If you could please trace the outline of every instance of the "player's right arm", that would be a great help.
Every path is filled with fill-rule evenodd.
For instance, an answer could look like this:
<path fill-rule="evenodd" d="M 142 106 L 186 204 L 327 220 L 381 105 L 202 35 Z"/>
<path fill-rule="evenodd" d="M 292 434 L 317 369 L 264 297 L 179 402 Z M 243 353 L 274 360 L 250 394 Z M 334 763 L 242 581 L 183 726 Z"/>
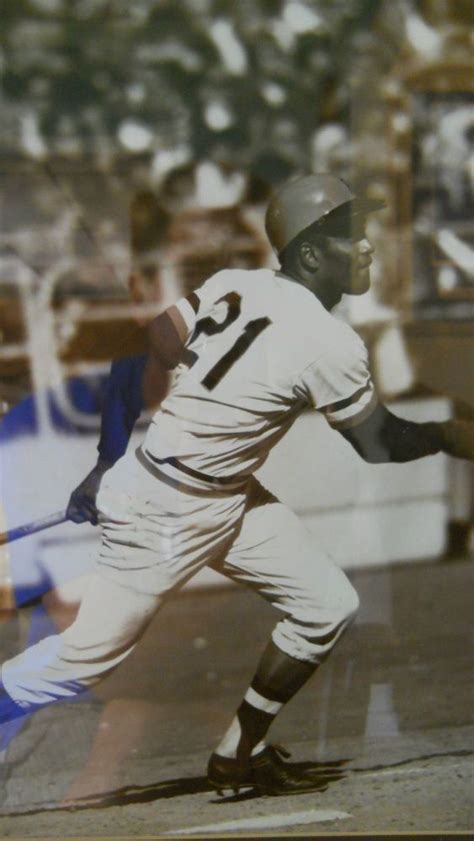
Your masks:
<path fill-rule="evenodd" d="M 339 432 L 365 461 L 375 464 L 392 462 L 403 463 L 440 452 L 459 458 L 474 460 L 474 424 L 458 420 L 418 423 L 397 416 L 378 400 L 368 368 L 367 351 L 359 337 L 349 327 L 333 324 L 333 336 L 322 354 L 302 373 L 297 386 L 299 393 L 324 414 L 331 427 Z"/>
<path fill-rule="evenodd" d="M 372 463 L 396 462 L 400 463 L 410 461 L 440 452 L 444 452 L 454 457 L 465 459 L 474 460 L 474 424 L 458 420 L 418 423 L 406 420 L 394 414 L 379 402 L 371 414 L 359 423 L 354 418 L 354 424 L 339 431 L 365 461 Z"/>

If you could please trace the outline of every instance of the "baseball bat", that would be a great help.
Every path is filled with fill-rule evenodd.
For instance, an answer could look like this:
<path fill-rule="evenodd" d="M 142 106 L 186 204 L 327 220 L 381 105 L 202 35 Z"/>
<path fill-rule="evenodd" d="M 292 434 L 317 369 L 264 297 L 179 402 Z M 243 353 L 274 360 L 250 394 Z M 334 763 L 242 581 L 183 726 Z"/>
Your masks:
<path fill-rule="evenodd" d="M 40 531 L 52 527 L 68 520 L 65 510 L 60 510 L 40 519 L 34 520 L 4 532 L 0 534 L 0 546 L 12 542 Z"/>

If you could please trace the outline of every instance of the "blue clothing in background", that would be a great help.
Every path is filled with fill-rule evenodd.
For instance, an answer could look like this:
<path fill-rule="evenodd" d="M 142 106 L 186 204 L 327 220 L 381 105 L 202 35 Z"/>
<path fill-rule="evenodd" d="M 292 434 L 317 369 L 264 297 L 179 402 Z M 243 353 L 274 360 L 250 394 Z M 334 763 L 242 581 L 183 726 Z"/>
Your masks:
<path fill-rule="evenodd" d="M 67 381 L 64 386 L 74 417 L 70 417 L 53 390 L 48 392 L 48 402 L 50 421 L 54 430 L 64 435 L 96 437 L 98 430 L 90 427 L 90 423 L 81 425 L 79 412 L 84 414 L 90 422 L 90 416 L 97 416 L 97 428 L 101 417 L 101 432 L 98 447 L 100 457 L 113 464 L 125 453 L 135 423 L 143 409 L 142 380 L 146 359 L 145 354 L 114 361 L 108 375 L 73 378 Z M 12 580 L 17 605 L 25 604 L 39 597 L 53 586 L 34 550 L 29 551 L 28 546 L 18 547 L 14 544 L 15 556 L 12 566 Z M 9 411 L 0 424 L 0 449 L 8 449 L 8 445 L 23 438 L 33 438 L 39 434 L 36 402 L 33 396 L 28 396 Z M 8 490 L 14 480 L 15 463 L 13 458 L 4 458 L 2 482 L 5 511 L 8 519 L 14 520 L 15 513 L 11 509 Z M 32 574 L 25 573 L 30 569 Z M 68 500 L 64 499 L 64 507 Z"/>
<path fill-rule="evenodd" d="M 133 427 L 143 408 L 142 388 L 141 383 L 147 355 L 142 354 L 113 362 L 108 375 L 92 376 L 69 379 L 66 384 L 66 392 L 73 408 L 78 412 L 82 412 L 87 416 L 102 414 L 101 433 L 98 448 L 100 456 L 113 464 L 125 453 Z M 30 436 L 38 433 L 38 424 L 35 398 L 30 395 L 15 406 L 6 414 L 0 423 L 0 445 L 26 435 Z M 64 413 L 52 388 L 48 393 L 48 405 L 51 424 L 55 430 L 76 435 L 92 434 L 90 429 L 72 420 Z"/>
<path fill-rule="evenodd" d="M 74 409 L 87 415 L 92 415 L 100 413 L 103 392 L 109 375 L 97 375 L 81 378 L 72 378 L 65 383 L 65 389 L 68 397 Z M 13 440 L 26 435 L 30 436 L 38 433 L 36 402 L 33 395 L 29 395 L 9 410 L 0 423 L 0 443 Z M 84 431 L 70 420 L 61 409 L 55 396 L 54 390 L 50 389 L 48 395 L 49 417 L 54 430 L 79 434 Z"/>
<path fill-rule="evenodd" d="M 146 354 L 130 357 L 113 362 L 104 395 L 102 413 L 101 433 L 98 448 L 100 457 L 112 463 L 116 462 L 125 452 L 135 423 L 144 407 L 142 389 L 142 379 L 146 361 Z"/>
<path fill-rule="evenodd" d="M 76 436 L 97 434 L 88 424 L 81 425 L 77 412 L 82 413 L 86 416 L 101 415 L 101 432 L 98 447 L 100 457 L 114 464 L 126 451 L 132 430 L 143 408 L 142 378 L 146 361 L 146 353 L 113 362 L 108 375 L 92 375 L 81 378 L 72 378 L 65 383 L 66 396 L 76 416 L 75 420 L 69 417 L 62 407 L 57 395 L 51 388 L 48 392 L 48 406 L 50 423 L 55 431 Z M 39 433 L 36 400 L 31 395 L 21 401 L 6 414 L 0 423 L 0 447 L 24 437 L 33 437 Z M 31 645 L 57 631 L 41 603 L 33 607 L 27 645 Z M 13 568 L 12 582 L 17 606 L 28 604 L 41 596 L 51 588 L 51 583 L 42 573 L 34 586 L 24 587 L 16 582 Z M 2 726 L 0 737 L 0 753 L 4 751 L 23 727 L 30 716 L 21 716 Z M 27 564 L 38 565 L 38 559 L 32 555 Z M 5 488 L 8 492 L 8 476 L 3 476 Z M 89 697 L 89 692 L 80 698 Z M 8 497 L 5 504 L 8 509 Z"/>

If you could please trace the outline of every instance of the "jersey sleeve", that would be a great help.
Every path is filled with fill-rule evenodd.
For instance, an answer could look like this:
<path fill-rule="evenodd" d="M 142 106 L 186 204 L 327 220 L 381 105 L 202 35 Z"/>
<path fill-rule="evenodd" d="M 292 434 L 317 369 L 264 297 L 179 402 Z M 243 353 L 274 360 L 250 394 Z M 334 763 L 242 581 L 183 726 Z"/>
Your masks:
<path fill-rule="evenodd" d="M 191 295 L 179 299 L 174 305 L 182 317 L 188 330 L 188 337 L 192 335 L 195 327 L 197 317 L 197 313 L 199 305 L 199 296 L 195 293 L 191 293 Z"/>
<path fill-rule="evenodd" d="M 377 404 L 377 398 L 369 371 L 367 350 L 363 342 L 351 328 L 339 331 L 338 340 L 325 349 L 321 355 L 304 370 L 295 387 L 295 393 L 324 414 L 330 425 L 337 429 L 347 429 L 360 423 L 373 412 Z"/>
<path fill-rule="evenodd" d="M 225 272 L 218 272 L 206 280 L 203 284 L 188 295 L 178 300 L 173 306 L 178 310 L 186 325 L 188 332 L 187 342 L 191 339 L 195 330 L 196 322 L 207 310 L 211 304 L 215 301 L 216 295 L 222 294 L 222 289 L 219 289 L 219 285 L 225 275 Z"/>

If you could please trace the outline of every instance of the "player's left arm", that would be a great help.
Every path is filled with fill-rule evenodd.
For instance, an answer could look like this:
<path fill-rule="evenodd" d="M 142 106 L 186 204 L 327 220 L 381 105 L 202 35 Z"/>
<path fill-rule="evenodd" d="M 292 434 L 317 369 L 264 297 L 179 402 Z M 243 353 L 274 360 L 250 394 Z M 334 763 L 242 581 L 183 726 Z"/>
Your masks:
<path fill-rule="evenodd" d="M 143 393 L 145 406 L 153 406 L 160 402 L 166 394 L 169 383 L 169 372 L 175 368 L 184 357 L 186 345 L 194 330 L 200 300 L 197 294 L 194 292 L 182 299 L 157 316 L 147 327 L 148 341 L 148 355 L 143 375 Z"/>
<path fill-rule="evenodd" d="M 126 451 L 132 430 L 144 406 L 142 386 L 143 375 L 147 356 L 143 354 L 118 360 L 112 363 L 103 398 L 101 414 L 101 429 L 98 447 L 98 459 L 93 468 L 72 492 L 68 504 L 66 513 L 69 520 L 78 523 L 89 521 L 96 526 L 97 522 L 96 496 L 103 476 Z"/>
<path fill-rule="evenodd" d="M 152 360 L 157 360 L 163 369 L 168 370 L 175 368 L 182 359 L 186 344 L 195 327 L 197 313 L 199 308 L 200 300 L 195 292 L 180 300 L 155 318 L 147 327 L 149 354 Z"/>
<path fill-rule="evenodd" d="M 356 415 L 352 424 L 339 430 L 345 439 L 349 441 L 362 458 L 370 463 L 396 462 L 400 463 L 410 461 L 440 452 L 444 452 L 458 458 L 474 460 L 474 424 L 465 421 L 453 420 L 438 422 L 434 421 L 419 423 L 404 419 L 392 413 L 387 407 L 380 403 L 376 403 L 371 413 L 359 421 Z"/>
<path fill-rule="evenodd" d="M 112 365 L 103 405 L 101 419 L 101 432 L 98 447 L 99 456 L 96 465 L 71 494 L 67 508 L 67 518 L 77 523 L 88 521 L 95 525 L 98 520 L 96 500 L 102 477 L 125 452 L 135 423 L 144 408 L 155 408 L 165 397 L 168 390 L 171 370 L 176 367 L 182 357 L 187 340 L 194 327 L 195 317 L 199 304 L 198 296 L 193 293 L 156 317 L 147 327 L 149 353 L 116 361 Z"/>

